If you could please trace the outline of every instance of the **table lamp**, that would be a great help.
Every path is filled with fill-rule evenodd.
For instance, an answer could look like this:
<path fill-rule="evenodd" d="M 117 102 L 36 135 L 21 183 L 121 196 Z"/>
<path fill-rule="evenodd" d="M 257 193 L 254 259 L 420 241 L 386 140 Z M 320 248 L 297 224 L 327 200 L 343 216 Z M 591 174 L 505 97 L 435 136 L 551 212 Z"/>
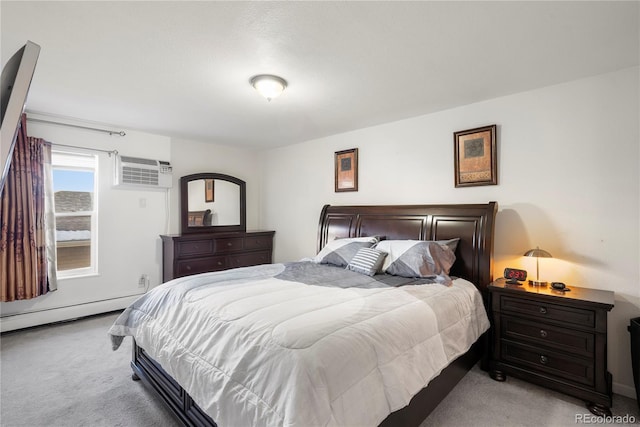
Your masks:
<path fill-rule="evenodd" d="M 536 280 L 531 280 L 528 282 L 534 286 L 546 286 L 548 282 L 539 280 L 539 258 L 552 258 L 552 255 L 548 252 L 538 247 L 534 248 L 536 249 L 531 249 L 526 252 L 523 256 L 532 257 L 536 257 Z"/>

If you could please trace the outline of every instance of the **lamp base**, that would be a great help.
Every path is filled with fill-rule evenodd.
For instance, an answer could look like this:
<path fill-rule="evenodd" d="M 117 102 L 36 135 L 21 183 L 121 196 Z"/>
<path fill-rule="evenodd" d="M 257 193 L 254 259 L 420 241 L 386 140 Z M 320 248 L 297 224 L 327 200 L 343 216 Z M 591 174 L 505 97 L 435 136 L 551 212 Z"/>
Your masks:
<path fill-rule="evenodd" d="M 529 280 L 529 284 L 533 286 L 547 286 L 548 282 L 547 281 Z"/>

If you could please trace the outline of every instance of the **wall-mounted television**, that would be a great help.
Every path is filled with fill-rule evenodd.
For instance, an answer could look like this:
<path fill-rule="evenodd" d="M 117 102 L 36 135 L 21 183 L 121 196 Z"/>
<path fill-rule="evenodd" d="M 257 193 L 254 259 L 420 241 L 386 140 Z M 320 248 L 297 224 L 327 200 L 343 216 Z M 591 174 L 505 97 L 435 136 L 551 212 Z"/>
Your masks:
<path fill-rule="evenodd" d="M 26 104 L 27 98 L 40 50 L 40 46 L 28 40 L 27 43 L 12 56 L 3 67 L 1 76 L 0 91 L 1 104 L 0 115 L 0 167 L 2 167 L 2 174 L 0 180 L 0 196 L 1 196 L 9 169 L 16 140 L 17 133 Z"/>

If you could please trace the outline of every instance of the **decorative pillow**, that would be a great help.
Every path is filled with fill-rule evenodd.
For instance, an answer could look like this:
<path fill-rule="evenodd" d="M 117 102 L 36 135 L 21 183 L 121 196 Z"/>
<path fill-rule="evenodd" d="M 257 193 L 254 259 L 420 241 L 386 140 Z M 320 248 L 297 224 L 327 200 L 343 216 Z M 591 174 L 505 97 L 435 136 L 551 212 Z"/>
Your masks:
<path fill-rule="evenodd" d="M 375 237 L 361 237 L 359 238 L 348 238 L 338 239 L 328 242 L 325 246 L 313 259 L 314 263 L 325 264 L 330 264 L 342 267 L 346 267 L 352 259 L 361 248 L 369 248 L 376 244 L 379 240 Z"/>
<path fill-rule="evenodd" d="M 351 260 L 347 267 L 349 270 L 370 276 L 374 276 L 381 268 L 387 253 L 371 248 L 361 248 Z"/>
<path fill-rule="evenodd" d="M 399 240 L 389 240 L 378 243 L 375 248 L 388 254 L 384 262 L 382 269 L 385 273 L 405 277 L 429 277 L 444 276 L 448 275 L 451 267 L 455 260 L 455 256 L 449 245 L 436 241 Z"/>

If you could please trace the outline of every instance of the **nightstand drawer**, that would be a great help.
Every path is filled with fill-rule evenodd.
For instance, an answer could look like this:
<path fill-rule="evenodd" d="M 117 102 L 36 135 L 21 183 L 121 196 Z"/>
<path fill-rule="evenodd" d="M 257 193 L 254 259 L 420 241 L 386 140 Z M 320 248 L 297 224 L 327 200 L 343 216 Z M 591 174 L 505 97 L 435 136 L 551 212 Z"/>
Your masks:
<path fill-rule="evenodd" d="M 525 315 L 542 319 L 545 319 L 592 328 L 595 327 L 595 311 L 553 304 L 540 301 L 529 300 L 524 298 L 518 298 L 504 295 L 500 295 L 500 307 L 501 311 L 507 311 L 519 315 Z"/>
<path fill-rule="evenodd" d="M 563 378 L 570 381 L 590 386 L 594 386 L 594 381 L 595 369 L 593 360 L 577 357 L 538 347 L 525 344 L 512 342 L 508 340 L 501 340 L 502 359 L 507 363 L 511 363 L 537 371 L 558 378 Z"/>
<path fill-rule="evenodd" d="M 595 334 L 587 332 L 578 331 L 548 324 L 542 322 L 529 320 L 507 316 L 502 316 L 501 327 L 501 336 L 512 341 L 527 341 L 565 351 L 588 357 L 593 357 L 595 341 Z"/>
<path fill-rule="evenodd" d="M 226 268 L 226 261 L 225 257 L 207 257 L 209 258 L 192 259 L 177 262 L 177 273 L 176 277 L 180 277 L 195 274 L 206 272 L 222 270 Z"/>

